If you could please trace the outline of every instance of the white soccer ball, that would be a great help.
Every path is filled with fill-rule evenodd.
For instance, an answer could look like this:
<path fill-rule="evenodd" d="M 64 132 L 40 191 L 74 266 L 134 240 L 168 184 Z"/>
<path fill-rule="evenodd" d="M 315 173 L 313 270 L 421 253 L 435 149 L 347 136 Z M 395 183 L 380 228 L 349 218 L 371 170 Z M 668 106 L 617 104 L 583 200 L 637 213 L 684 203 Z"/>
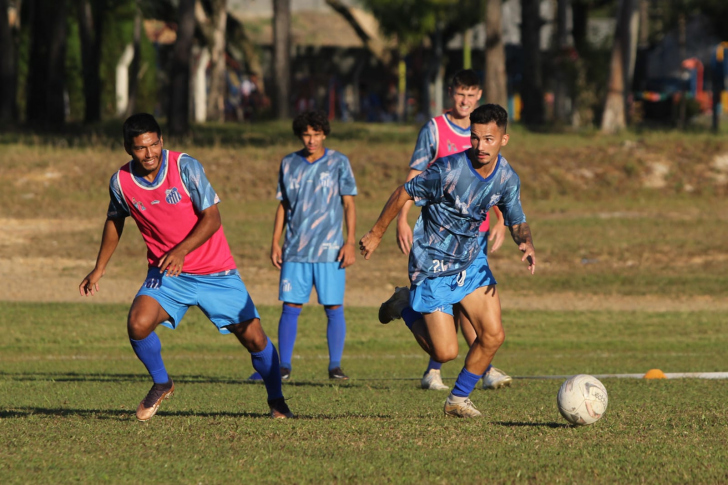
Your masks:
<path fill-rule="evenodd" d="M 605 413 L 608 403 L 608 397 L 606 389 L 600 381 L 591 375 L 580 374 L 569 378 L 561 385 L 557 397 L 557 403 L 559 411 L 566 420 L 575 425 L 587 425 L 598 421 Z"/>

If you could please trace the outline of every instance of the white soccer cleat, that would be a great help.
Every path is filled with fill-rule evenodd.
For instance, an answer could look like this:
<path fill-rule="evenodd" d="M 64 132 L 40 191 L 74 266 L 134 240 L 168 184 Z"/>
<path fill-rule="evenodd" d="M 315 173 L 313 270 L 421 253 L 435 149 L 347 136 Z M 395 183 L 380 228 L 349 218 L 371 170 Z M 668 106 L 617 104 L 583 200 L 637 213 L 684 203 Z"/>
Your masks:
<path fill-rule="evenodd" d="M 452 402 L 448 396 L 444 408 L 444 415 L 463 418 L 472 418 L 479 417 L 483 414 L 476 409 L 472 402 L 467 398 L 460 402 Z"/>
<path fill-rule="evenodd" d="M 509 386 L 512 382 L 512 378 L 499 369 L 492 366 L 490 370 L 483 378 L 483 386 L 482 386 L 484 390 L 491 389 L 497 389 Z"/>
<path fill-rule="evenodd" d="M 441 373 L 439 369 L 431 369 L 424 374 L 421 380 L 421 388 L 424 389 L 431 390 L 444 391 L 450 388 L 442 382 Z"/>
<path fill-rule="evenodd" d="M 396 319 L 400 319 L 402 311 L 409 306 L 409 289 L 406 287 L 396 287 L 392 296 L 380 306 L 378 317 L 380 322 L 384 324 L 388 323 Z"/>

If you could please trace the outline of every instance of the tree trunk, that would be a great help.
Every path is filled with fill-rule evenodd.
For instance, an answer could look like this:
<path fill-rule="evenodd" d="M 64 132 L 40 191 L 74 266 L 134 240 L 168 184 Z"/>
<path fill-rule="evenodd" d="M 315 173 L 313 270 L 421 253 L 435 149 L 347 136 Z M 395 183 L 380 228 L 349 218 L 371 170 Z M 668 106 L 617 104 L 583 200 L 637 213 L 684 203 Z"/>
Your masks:
<path fill-rule="evenodd" d="M 285 119 L 289 118 L 290 106 L 290 22 L 291 18 L 290 9 L 290 0 L 273 0 L 274 14 L 273 35 L 275 100 L 275 108 L 277 119 Z"/>
<path fill-rule="evenodd" d="M 225 54 L 226 46 L 227 0 L 211 0 L 212 7 L 210 48 L 211 66 L 209 92 L 207 102 L 207 119 L 210 121 L 224 121 L 225 114 L 224 109 L 224 104 L 226 88 L 226 73 Z"/>
<path fill-rule="evenodd" d="M 523 101 L 522 119 L 525 124 L 531 126 L 540 125 L 544 122 L 543 88 L 540 43 L 540 32 L 542 21 L 539 11 L 539 0 L 521 0 L 521 34 L 523 50 L 523 78 L 521 86 L 521 93 Z"/>
<path fill-rule="evenodd" d="M 380 39 L 371 37 L 360 24 L 355 17 L 351 9 L 340 0 L 325 0 L 327 4 L 345 19 L 353 29 L 364 45 L 367 50 L 385 66 L 388 66 L 391 60 L 391 55 L 390 51 Z"/>
<path fill-rule="evenodd" d="M 13 121 L 17 119 L 17 106 L 16 102 L 17 86 L 17 54 L 15 40 L 9 20 L 8 9 L 9 5 L 7 0 L 0 0 L 0 86 L 3 86 L 0 90 L 0 123 Z"/>
<path fill-rule="evenodd" d="M 566 68 L 566 49 L 568 48 L 567 15 L 569 0 L 557 0 L 557 21 L 556 54 L 555 56 L 556 62 L 554 101 L 554 116 L 556 123 L 565 124 L 568 116 L 567 101 L 568 94 Z"/>
<path fill-rule="evenodd" d="M 195 0 L 180 0 L 178 11 L 178 25 L 177 38 L 174 46 L 170 80 L 170 104 L 168 112 L 168 120 L 170 135 L 183 135 L 187 133 L 189 128 L 190 84 L 190 60 L 195 24 L 194 10 L 195 6 Z"/>
<path fill-rule="evenodd" d="M 101 93 L 100 62 L 101 40 L 103 29 L 103 12 L 105 8 L 105 1 L 93 2 L 95 10 L 89 0 L 77 0 L 76 4 L 77 10 L 81 48 L 83 86 L 85 106 L 84 115 L 84 122 L 98 122 L 101 118 Z"/>
<path fill-rule="evenodd" d="M 134 21 L 133 34 L 133 58 L 129 70 L 128 77 L 128 102 L 125 114 L 127 118 L 136 112 L 136 101 L 138 90 L 141 53 L 141 41 L 142 19 L 142 14 L 137 4 Z"/>
<path fill-rule="evenodd" d="M 486 19 L 485 74 L 485 101 L 488 103 L 494 103 L 506 108 L 508 103 L 507 94 L 507 83 L 505 51 L 502 34 L 502 0 L 487 0 Z"/>
<path fill-rule="evenodd" d="M 610 64 L 610 73 L 607 96 L 601 126 L 601 131 L 607 133 L 614 133 L 626 128 L 627 124 L 626 112 L 627 88 L 630 84 L 628 80 L 631 37 L 632 16 L 634 9 L 634 0 L 620 0 L 619 8 L 617 14 L 617 22 Z"/>
<path fill-rule="evenodd" d="M 26 118 L 29 123 L 39 123 L 49 127 L 57 127 L 65 123 L 65 103 L 64 99 L 65 77 L 66 32 L 66 0 L 32 0 L 31 5 L 31 48 L 29 64 L 26 112 Z"/>

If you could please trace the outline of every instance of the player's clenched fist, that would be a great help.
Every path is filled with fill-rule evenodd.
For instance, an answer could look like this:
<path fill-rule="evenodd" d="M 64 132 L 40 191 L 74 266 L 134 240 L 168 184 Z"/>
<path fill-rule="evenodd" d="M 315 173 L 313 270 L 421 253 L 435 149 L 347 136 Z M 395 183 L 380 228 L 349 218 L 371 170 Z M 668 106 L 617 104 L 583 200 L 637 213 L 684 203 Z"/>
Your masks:
<path fill-rule="evenodd" d="M 377 235 L 372 231 L 368 231 L 361 239 L 359 243 L 360 250 L 360 254 L 364 256 L 368 260 L 370 256 L 376 249 L 379 245 L 383 236 Z"/>

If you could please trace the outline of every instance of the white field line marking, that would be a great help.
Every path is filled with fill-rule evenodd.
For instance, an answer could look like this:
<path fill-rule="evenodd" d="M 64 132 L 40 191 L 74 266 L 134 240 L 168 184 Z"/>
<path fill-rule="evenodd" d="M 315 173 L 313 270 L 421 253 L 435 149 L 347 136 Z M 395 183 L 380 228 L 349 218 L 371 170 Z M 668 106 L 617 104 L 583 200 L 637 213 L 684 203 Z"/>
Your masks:
<path fill-rule="evenodd" d="M 687 373 L 665 373 L 666 379 L 696 378 L 699 379 L 728 379 L 728 372 L 689 372 Z M 628 378 L 643 379 L 645 374 L 591 374 L 598 379 L 605 378 Z M 511 376 L 515 379 L 566 379 L 573 376 L 571 375 L 552 375 L 548 376 Z"/>

